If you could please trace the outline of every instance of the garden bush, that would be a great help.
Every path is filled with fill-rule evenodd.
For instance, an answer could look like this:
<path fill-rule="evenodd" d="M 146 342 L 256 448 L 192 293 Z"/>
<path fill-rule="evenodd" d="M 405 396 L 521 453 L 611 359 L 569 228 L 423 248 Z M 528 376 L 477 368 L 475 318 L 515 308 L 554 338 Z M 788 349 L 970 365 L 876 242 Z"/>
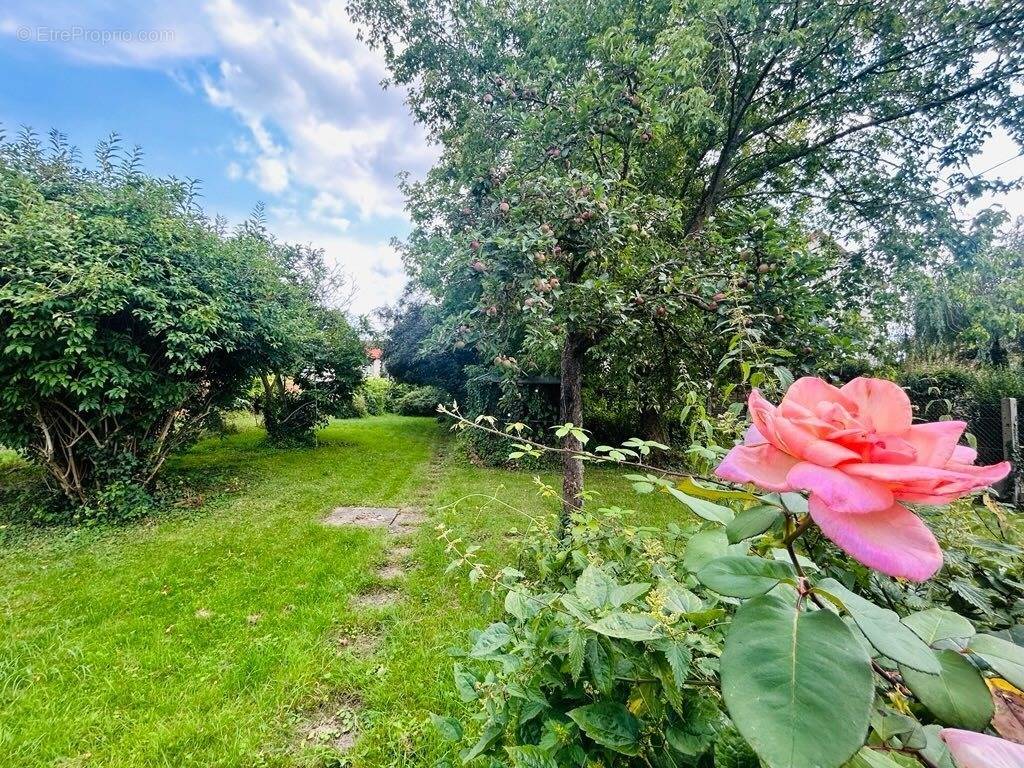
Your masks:
<path fill-rule="evenodd" d="M 291 262 L 250 222 L 228 237 L 221 223 L 208 220 L 197 206 L 190 184 L 145 176 L 138 170 L 138 156 L 120 154 L 115 143 L 103 143 L 97 152 L 97 170 L 84 169 L 57 134 L 49 152 L 28 132 L 12 142 L 0 143 L 0 377 L 0 443 L 23 453 L 45 468 L 49 482 L 76 519 L 124 518 L 140 515 L 168 454 L 193 442 L 206 428 L 216 428 L 218 411 L 234 406 L 257 374 L 281 361 L 307 322 L 304 304 L 294 298 Z"/>
<path fill-rule="evenodd" d="M 412 416 L 428 416 L 437 415 L 437 405 L 450 403 L 452 399 L 451 395 L 438 387 L 430 386 L 414 386 L 402 392 L 393 399 L 393 409 L 397 414 Z"/>
<path fill-rule="evenodd" d="M 357 394 L 363 398 L 369 415 L 377 416 L 387 414 L 392 408 L 392 392 L 396 385 L 392 380 L 385 378 L 369 378 L 359 388 Z"/>

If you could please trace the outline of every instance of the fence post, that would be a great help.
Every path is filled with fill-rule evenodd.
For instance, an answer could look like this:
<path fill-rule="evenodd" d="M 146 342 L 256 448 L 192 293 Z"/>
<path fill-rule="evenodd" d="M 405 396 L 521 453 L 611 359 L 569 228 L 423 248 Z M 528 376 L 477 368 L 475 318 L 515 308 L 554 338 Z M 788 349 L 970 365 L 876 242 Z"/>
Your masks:
<path fill-rule="evenodd" d="M 1021 468 L 1016 465 L 1021 457 L 1018 414 L 1016 398 L 1002 398 L 1001 403 L 1003 458 L 1014 463 L 1010 476 L 1003 483 L 1000 493 L 1007 502 L 1016 506 L 1020 504 L 1022 496 L 1020 477 Z"/>

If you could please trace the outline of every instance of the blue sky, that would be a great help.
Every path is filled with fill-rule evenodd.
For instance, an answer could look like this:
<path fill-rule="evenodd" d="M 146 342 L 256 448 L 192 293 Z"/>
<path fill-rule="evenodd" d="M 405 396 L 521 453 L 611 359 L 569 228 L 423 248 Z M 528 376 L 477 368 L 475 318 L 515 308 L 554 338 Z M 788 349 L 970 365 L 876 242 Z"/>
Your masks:
<path fill-rule="evenodd" d="M 379 87 L 386 73 L 381 58 L 358 41 L 342 0 L 177 0 L 173 2 L 131 3 L 108 0 L 54 0 L 0 9 L 0 122 L 9 132 L 27 124 L 41 133 L 57 127 L 85 152 L 114 130 L 129 144 L 141 144 L 150 173 L 201 179 L 206 210 L 239 221 L 262 199 L 272 229 L 285 240 L 316 244 L 353 277 L 357 291 L 351 310 L 361 313 L 397 299 L 405 282 L 402 264 L 388 241 L 409 231 L 395 177 L 402 170 L 420 178 L 437 154 L 408 115 L 402 92 Z M 975 173 L 1013 158 L 1019 151 L 1006 137 L 995 137 L 971 166 Z M 996 200 L 1016 215 L 1024 215 L 1024 194 L 1016 192 Z M 1004 178 L 1024 177 L 1024 158 L 1017 157 L 997 169 Z"/>
<path fill-rule="evenodd" d="M 0 9 L 0 122 L 9 133 L 26 124 L 41 133 L 56 127 L 85 153 L 113 131 L 144 149 L 146 169 L 153 174 L 200 178 L 207 210 L 239 221 L 262 199 L 272 228 L 282 239 L 317 244 L 354 279 L 358 290 L 351 309 L 360 313 L 396 299 L 405 283 L 401 263 L 388 241 L 409 231 L 395 177 L 402 170 L 421 177 L 436 155 L 410 117 L 400 91 L 382 89 L 379 84 L 386 72 L 380 57 L 360 44 L 340 2 L 309 2 L 209 0 L 131 5 L 93 0 Z"/>

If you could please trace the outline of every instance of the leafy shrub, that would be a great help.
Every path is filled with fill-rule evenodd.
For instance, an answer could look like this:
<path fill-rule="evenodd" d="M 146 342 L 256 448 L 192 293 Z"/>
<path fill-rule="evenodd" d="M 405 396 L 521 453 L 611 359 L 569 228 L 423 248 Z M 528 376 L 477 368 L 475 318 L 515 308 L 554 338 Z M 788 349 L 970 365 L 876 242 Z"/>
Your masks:
<path fill-rule="evenodd" d="M 391 407 L 391 393 L 395 385 L 392 380 L 385 378 L 369 378 L 361 385 L 357 393 L 364 399 L 369 415 L 377 416 L 387 414 Z"/>
<path fill-rule="evenodd" d="M 259 240 L 243 230 L 228 238 L 198 210 L 188 184 L 142 176 L 136 155 L 120 156 L 114 144 L 104 143 L 97 152 L 99 168 L 94 172 L 78 166 L 74 152 L 56 135 L 48 153 L 30 133 L 0 145 L 0 335 L 5 341 L 0 347 L 0 443 L 23 452 L 45 468 L 52 485 L 85 517 L 99 517 L 136 515 L 169 453 L 194 441 L 220 409 L 232 406 L 264 359 L 287 339 L 290 329 L 271 307 L 287 270 Z"/>
<path fill-rule="evenodd" d="M 456 686 L 463 700 L 478 705 L 464 759 L 509 754 L 514 765 L 673 765 L 685 755 L 697 758 L 729 727 L 712 687 L 723 638 L 719 623 L 729 606 L 699 585 L 686 565 L 687 534 L 676 525 L 664 531 L 631 524 L 632 512 L 612 507 L 574 515 L 569 549 L 554 525 L 529 528 L 522 569 L 506 568 L 495 574 L 494 590 L 504 609 L 500 620 L 473 634 L 471 647 L 455 667 Z M 690 570 L 729 545 L 711 532 L 691 538 Z M 468 555 L 455 562 L 469 564 L 476 579 L 490 575 Z M 701 541 L 708 547 L 701 556 Z"/>
<path fill-rule="evenodd" d="M 293 447 L 310 446 L 315 444 L 315 431 L 327 423 L 330 417 L 329 404 L 315 391 L 311 392 L 303 390 L 287 391 L 276 397 L 264 407 L 263 415 L 269 444 L 279 447 Z"/>
<path fill-rule="evenodd" d="M 356 392 L 348 403 L 343 404 L 336 412 L 335 416 L 339 418 L 366 418 L 369 414 L 366 399 L 361 392 Z"/>
<path fill-rule="evenodd" d="M 704 522 L 695 533 L 670 523 L 664 530 L 636 524 L 628 511 L 614 507 L 574 512 L 566 529 L 536 512 L 516 567 L 490 568 L 446 529 L 441 532 L 456 567 L 467 567 L 471 582 L 488 584 L 501 609 L 496 621 L 474 632 L 454 668 L 455 687 L 472 712 L 467 722 L 434 715 L 434 723 L 446 738 L 463 745 L 462 760 L 475 765 L 524 767 L 651 766 L 751 767 L 953 765 L 939 734 L 943 725 L 982 732 L 996 716 L 986 679 L 997 677 L 1024 686 L 1020 594 L 1024 560 L 1020 537 L 996 506 L 988 520 L 961 503 L 935 522 L 948 563 L 939 578 L 918 586 L 886 577 L 841 554 L 812 524 L 807 499 L 796 493 L 754 493 L 678 475 L 627 474 L 638 493 L 667 493 Z M 642 440 L 600 452 L 612 461 L 639 464 Z M 542 496 L 558 499 L 556 490 L 541 484 Z M 540 449 L 523 443 L 526 455 Z"/>
<path fill-rule="evenodd" d="M 436 415 L 438 405 L 450 402 L 452 398 L 448 393 L 438 387 L 430 386 L 413 387 L 394 398 L 394 411 L 399 414 L 413 416 L 427 416 Z"/>

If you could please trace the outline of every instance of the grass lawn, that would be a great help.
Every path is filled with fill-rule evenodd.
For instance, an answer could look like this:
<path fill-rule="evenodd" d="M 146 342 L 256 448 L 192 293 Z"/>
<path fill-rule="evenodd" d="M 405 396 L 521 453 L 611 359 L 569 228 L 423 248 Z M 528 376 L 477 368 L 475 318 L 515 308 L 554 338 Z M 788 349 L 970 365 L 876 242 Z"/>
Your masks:
<path fill-rule="evenodd" d="M 357 712 L 358 740 L 346 756 L 354 766 L 430 766 L 451 755 L 427 721 L 428 711 L 459 713 L 447 648 L 464 643 L 466 629 L 485 623 L 478 589 L 470 588 L 463 574 L 443 575 L 448 559 L 432 528 L 440 520 L 479 545 L 490 561 L 514 561 L 517 551 L 506 531 L 523 523 L 513 512 L 473 494 L 492 494 L 515 506 L 554 511 L 550 502 L 538 500 L 530 474 L 477 468 L 449 449 L 450 436 L 434 419 L 388 417 L 336 422 L 322 432 L 318 449 L 281 451 L 262 446 L 262 432 L 252 424 L 225 439 L 210 439 L 174 461 L 168 475 L 189 485 L 203 481 L 222 488 L 196 509 L 168 512 L 151 521 L 119 528 L 27 530 L 8 528 L 0 550 L 0 766 L 174 766 L 328 766 L 333 754 L 302 735 L 321 717 L 349 707 Z M 431 518 L 404 543 L 413 547 L 404 575 L 395 582 L 399 602 L 381 607 L 359 607 L 353 598 L 383 585 L 377 571 L 396 542 L 382 530 L 325 527 L 318 522 L 328 510 L 338 505 L 422 506 Z M 650 497 L 636 497 L 614 472 L 593 474 L 591 489 L 654 518 L 680 514 L 681 508 Z M 5 456 L 0 481 L 15 477 Z"/>

